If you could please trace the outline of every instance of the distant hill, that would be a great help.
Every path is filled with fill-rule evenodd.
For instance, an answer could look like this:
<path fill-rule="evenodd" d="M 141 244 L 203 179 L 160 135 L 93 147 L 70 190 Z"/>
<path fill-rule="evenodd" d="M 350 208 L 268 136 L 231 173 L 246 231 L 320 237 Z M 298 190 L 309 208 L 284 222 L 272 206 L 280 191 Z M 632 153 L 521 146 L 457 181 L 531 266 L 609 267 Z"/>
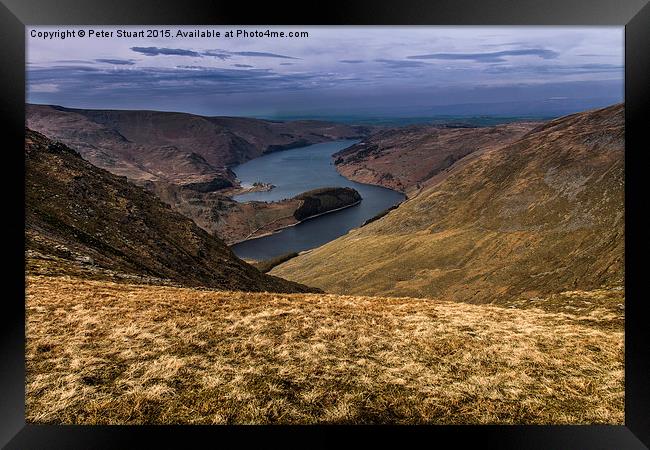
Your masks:
<path fill-rule="evenodd" d="M 518 140 L 504 147 L 473 153 L 455 163 L 444 177 L 435 178 L 427 188 L 383 217 L 338 239 L 275 267 L 270 273 L 323 288 L 329 292 L 365 295 L 422 296 L 469 301 L 480 303 L 515 297 L 533 299 L 538 296 L 567 290 L 622 286 L 624 275 L 624 106 L 618 105 L 558 118 L 534 129 Z"/>
<path fill-rule="evenodd" d="M 25 147 L 25 187 L 27 273 L 61 274 L 100 278 L 113 275 L 119 278 L 124 275 L 157 281 L 169 281 L 185 285 L 249 291 L 294 292 L 309 292 L 314 290 L 302 285 L 264 274 L 237 258 L 221 240 L 211 236 L 188 219 L 172 210 L 152 194 L 120 177 L 94 166 L 83 159 L 73 150 L 27 128 Z"/>
<path fill-rule="evenodd" d="M 435 106 L 425 110 L 430 114 L 438 114 L 464 116 L 484 115 L 503 116 L 557 117 L 587 110 L 604 107 L 621 101 L 622 96 L 613 95 L 600 97 L 582 98 L 554 97 L 544 99 L 501 102 L 453 104 Z"/>
<path fill-rule="evenodd" d="M 196 183 L 212 183 L 216 190 L 235 182 L 235 175 L 226 168 L 270 152 L 342 138 L 356 138 L 368 134 L 372 128 L 311 120 L 285 122 L 233 117 L 206 117 L 186 113 L 130 110 L 100 110 L 74 109 L 51 105 L 28 104 L 26 108 L 26 121 L 29 128 L 65 144 L 78 151 L 82 157 L 95 165 L 139 183 L 146 181 L 164 181 L 182 185 Z"/>
<path fill-rule="evenodd" d="M 410 194 L 419 189 L 427 180 L 451 167 L 455 162 L 475 151 L 483 151 L 508 144 L 520 138 L 542 122 L 522 122 L 488 127 L 461 127 L 425 125 L 404 127 L 377 132 L 360 142 L 335 154 L 336 169 L 346 177 L 359 182 L 379 185 Z"/>

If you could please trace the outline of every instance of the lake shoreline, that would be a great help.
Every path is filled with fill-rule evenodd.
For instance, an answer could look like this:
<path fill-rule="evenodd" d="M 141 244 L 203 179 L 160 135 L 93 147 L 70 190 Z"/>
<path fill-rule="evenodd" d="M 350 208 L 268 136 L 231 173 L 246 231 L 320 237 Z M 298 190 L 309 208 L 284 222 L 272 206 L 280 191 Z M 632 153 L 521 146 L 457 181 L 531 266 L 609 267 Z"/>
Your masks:
<path fill-rule="evenodd" d="M 350 188 L 357 191 L 362 200 L 341 206 L 333 203 L 333 209 L 326 211 L 305 211 L 305 213 L 316 213 L 293 223 L 286 219 L 278 228 L 262 230 L 260 234 L 229 243 L 230 248 L 238 257 L 253 260 L 268 260 L 284 254 L 312 249 L 323 245 L 362 225 L 365 221 L 396 204 L 403 202 L 407 198 L 404 194 L 389 188 L 355 181 L 340 174 L 333 163 L 334 154 L 355 144 L 357 140 L 338 140 L 270 154 L 254 159 L 232 169 L 243 184 L 257 182 L 274 184 L 276 188 L 267 192 L 250 193 L 243 197 L 235 196 L 234 200 L 244 204 L 248 202 L 274 202 L 297 197 L 306 192 L 328 187 L 337 188 Z"/>
<path fill-rule="evenodd" d="M 315 218 L 338 211 L 355 206 L 360 204 L 362 200 L 357 201 L 357 202 L 334 209 L 321 213 L 307 217 L 295 223 L 288 225 L 283 226 L 269 232 L 267 232 L 257 236 L 248 238 L 229 244 L 229 247 L 245 242 L 247 242 L 266 237 L 276 234 L 287 228 L 294 227 L 311 219 Z"/>

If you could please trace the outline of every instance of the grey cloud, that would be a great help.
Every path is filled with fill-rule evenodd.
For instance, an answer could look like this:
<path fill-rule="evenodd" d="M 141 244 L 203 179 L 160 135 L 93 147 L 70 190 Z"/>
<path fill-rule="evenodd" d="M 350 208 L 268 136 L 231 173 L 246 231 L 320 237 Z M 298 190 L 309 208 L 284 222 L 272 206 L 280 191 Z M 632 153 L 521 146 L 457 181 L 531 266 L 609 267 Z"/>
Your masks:
<path fill-rule="evenodd" d="M 478 53 L 438 53 L 419 55 L 408 56 L 407 59 L 424 60 L 428 59 L 449 60 L 468 60 L 478 62 L 502 62 L 507 61 L 502 57 L 509 56 L 537 56 L 543 59 L 551 59 L 559 57 L 559 53 L 552 50 L 537 48 L 531 49 L 509 50 L 496 52 Z"/>
<path fill-rule="evenodd" d="M 211 68 L 206 66 L 190 65 L 179 65 L 175 66 L 176 69 L 195 70 L 211 70 Z"/>
<path fill-rule="evenodd" d="M 285 55 L 266 52 L 246 51 L 233 52 L 224 50 L 208 50 L 200 52 L 191 50 L 156 47 L 131 47 L 131 50 L 148 56 L 169 55 L 181 56 L 198 57 L 208 56 L 218 58 L 222 60 L 230 59 L 233 56 L 260 57 L 269 58 L 292 59 L 296 60 L 301 58 L 297 58 Z"/>
<path fill-rule="evenodd" d="M 91 61 L 76 59 L 60 59 L 62 60 L 57 60 L 54 62 L 59 63 L 63 63 L 67 64 L 71 63 L 78 64 L 92 64 L 92 62 Z"/>
<path fill-rule="evenodd" d="M 157 47 L 131 47 L 132 51 L 148 56 L 169 55 L 198 57 L 202 56 L 200 54 L 194 51 L 182 49 L 165 48 Z"/>
<path fill-rule="evenodd" d="M 294 57 L 278 54 L 266 52 L 248 51 L 241 51 L 235 52 L 224 50 L 218 49 L 216 50 L 209 50 L 202 52 L 201 51 L 201 55 L 210 56 L 218 58 L 223 60 L 231 58 L 233 56 L 260 57 L 269 58 L 292 59 L 300 59 Z"/>
<path fill-rule="evenodd" d="M 255 66 L 244 64 L 235 64 L 232 66 L 243 68 L 251 68 Z"/>
<path fill-rule="evenodd" d="M 221 50 L 210 50 L 202 52 L 202 55 L 214 57 L 224 60 L 231 58 L 231 56 L 227 51 Z"/>
<path fill-rule="evenodd" d="M 316 85 L 320 87 L 333 87 L 345 82 L 353 82 L 354 79 L 342 77 L 336 74 L 307 73 L 291 74 L 281 74 L 268 69 L 244 69 L 214 68 L 198 66 L 177 66 L 173 68 L 155 68 L 103 69 L 99 67 L 59 66 L 50 68 L 28 69 L 28 85 L 55 84 L 61 92 L 73 93 L 82 91 L 90 95 L 101 96 L 110 91 L 112 96 L 123 95 L 152 95 L 157 92 L 165 92 L 171 95 L 183 95 L 187 93 L 220 94 L 280 91 L 294 91 L 311 89 Z"/>
<path fill-rule="evenodd" d="M 363 60 L 353 59 L 351 60 L 340 60 L 338 61 L 342 63 L 355 64 L 364 62 Z"/>
<path fill-rule="evenodd" d="M 41 67 L 37 67 L 28 69 L 28 74 L 35 73 L 40 73 L 52 71 L 57 72 L 63 73 L 67 72 L 71 73 L 84 72 L 96 72 L 104 69 L 99 69 L 90 65 L 55 65 L 57 66 Z"/>
<path fill-rule="evenodd" d="M 572 66 L 568 66 L 570 70 L 570 68 L 574 67 L 580 70 L 591 71 L 621 71 L 625 68 L 621 65 L 609 64 L 581 64 L 583 65 Z"/>
<path fill-rule="evenodd" d="M 102 58 L 98 59 L 95 59 L 96 62 L 105 63 L 116 65 L 134 65 L 135 63 L 131 60 L 117 59 L 113 59 Z"/>
<path fill-rule="evenodd" d="M 513 47 L 513 46 L 522 48 L 530 47 L 531 45 L 530 43 L 519 41 L 512 41 L 514 42 L 494 43 L 484 43 L 480 45 L 483 47 L 504 47 L 508 46 Z"/>

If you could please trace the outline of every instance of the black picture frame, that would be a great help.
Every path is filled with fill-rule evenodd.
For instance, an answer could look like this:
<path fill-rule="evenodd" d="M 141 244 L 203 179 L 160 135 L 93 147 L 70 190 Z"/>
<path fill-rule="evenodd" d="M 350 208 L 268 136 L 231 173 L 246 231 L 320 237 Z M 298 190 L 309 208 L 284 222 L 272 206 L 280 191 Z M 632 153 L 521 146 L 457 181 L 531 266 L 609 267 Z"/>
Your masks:
<path fill-rule="evenodd" d="M 429 446 L 451 439 L 454 447 L 516 448 L 591 449 L 641 449 L 650 447 L 650 343 L 645 332 L 647 319 L 642 313 L 645 300 L 642 286 L 644 249 L 642 232 L 647 228 L 642 212 L 643 153 L 649 150 L 647 124 L 650 113 L 650 7 L 647 0 L 503 0 L 385 1 L 309 3 L 282 8 L 275 2 L 258 3 L 154 0 L 136 2 L 120 0 L 2 0 L 0 7 L 0 39 L 5 55 L 1 73 L 3 97 L 0 105 L 1 119 L 6 128 L 0 140 L 3 144 L 5 204 L 8 208 L 3 220 L 6 231 L 5 254 L 6 271 L 1 332 L 3 369 L 0 381 L 0 444 L 12 449 L 53 448 L 113 448 L 191 446 L 191 442 L 202 439 L 214 446 L 225 445 L 225 438 L 237 439 L 240 445 L 253 438 L 282 439 L 282 444 L 314 442 L 313 434 L 318 434 L 318 443 L 338 445 L 343 434 L 358 433 L 365 439 L 397 440 L 398 445 L 406 438 L 422 438 Z M 625 341 L 625 426 L 533 426 L 315 427 L 71 426 L 32 425 L 25 423 L 25 321 L 24 294 L 24 254 L 24 159 L 21 152 L 24 145 L 25 97 L 25 27 L 31 25 L 74 25 L 169 24 L 388 25 L 625 25 L 625 215 L 626 231 L 625 260 L 626 318 Z"/>

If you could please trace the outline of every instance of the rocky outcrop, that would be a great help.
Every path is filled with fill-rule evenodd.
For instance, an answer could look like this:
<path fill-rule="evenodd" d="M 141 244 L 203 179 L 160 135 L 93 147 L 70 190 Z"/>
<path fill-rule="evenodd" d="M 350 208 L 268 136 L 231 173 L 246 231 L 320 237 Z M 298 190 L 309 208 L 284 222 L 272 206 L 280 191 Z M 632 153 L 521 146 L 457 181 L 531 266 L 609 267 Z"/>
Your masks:
<path fill-rule="evenodd" d="M 151 182 L 147 184 L 147 188 L 152 191 L 161 199 L 175 210 L 188 217 L 192 217 L 195 223 L 208 232 L 223 239 L 228 245 L 269 234 L 295 224 L 310 217 L 329 212 L 356 204 L 362 199 L 356 190 L 349 188 L 323 188 L 303 193 L 293 198 L 272 202 L 252 201 L 241 203 L 219 192 L 201 192 L 172 184 Z"/>

